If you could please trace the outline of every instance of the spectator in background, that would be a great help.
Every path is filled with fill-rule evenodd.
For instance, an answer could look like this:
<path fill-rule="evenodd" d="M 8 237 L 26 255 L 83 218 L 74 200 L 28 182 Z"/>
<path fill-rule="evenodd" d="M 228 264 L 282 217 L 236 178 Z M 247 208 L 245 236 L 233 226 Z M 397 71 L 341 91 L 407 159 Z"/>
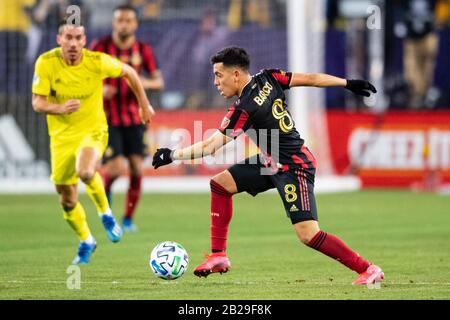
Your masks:
<path fill-rule="evenodd" d="M 402 15 L 401 20 L 396 26 L 396 34 L 404 39 L 404 70 L 405 78 L 409 85 L 410 89 L 410 95 L 409 108 L 416 109 L 426 106 L 433 107 L 433 101 L 437 100 L 438 96 L 437 89 L 433 88 L 434 72 L 439 40 L 435 29 L 436 15 L 435 17 L 436 4 L 437 0 L 404 0 L 400 2 Z"/>
<path fill-rule="evenodd" d="M 439 0 L 436 5 L 436 12 L 437 20 L 440 25 L 450 27 L 450 0 Z"/>
<path fill-rule="evenodd" d="M 0 90 L 1 100 L 8 95 L 14 94 L 20 91 L 26 92 L 25 78 L 27 73 L 26 66 L 26 54 L 28 42 L 27 33 L 31 25 L 31 21 L 25 10 L 26 8 L 34 6 L 35 0 L 0 0 Z"/>
<path fill-rule="evenodd" d="M 85 3 L 90 13 L 88 27 L 95 30 L 102 29 L 106 31 L 110 29 L 111 25 L 111 19 L 114 11 L 118 6 L 128 4 L 129 1 L 123 0 L 90 0 Z"/>
<path fill-rule="evenodd" d="M 228 25 L 230 29 L 235 30 L 239 29 L 242 25 L 247 24 L 256 24 L 262 27 L 270 27 L 270 11 L 269 0 L 231 0 L 230 3 L 228 18 Z"/>
<path fill-rule="evenodd" d="M 142 20 L 154 19 L 158 19 L 161 17 L 162 11 L 162 5 L 164 0 L 131 0 L 131 5 L 136 8 L 137 11 Z"/>

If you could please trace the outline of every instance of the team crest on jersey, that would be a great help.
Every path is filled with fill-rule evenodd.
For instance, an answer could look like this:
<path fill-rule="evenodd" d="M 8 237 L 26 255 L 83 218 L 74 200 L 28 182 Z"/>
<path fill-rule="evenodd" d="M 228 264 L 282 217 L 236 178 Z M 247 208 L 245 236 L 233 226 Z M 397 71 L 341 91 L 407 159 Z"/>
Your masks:
<path fill-rule="evenodd" d="M 221 130 L 225 129 L 229 124 L 230 123 L 230 119 L 226 117 L 224 117 L 220 126 Z"/>
<path fill-rule="evenodd" d="M 40 77 L 39 76 L 35 74 L 33 78 L 33 83 L 34 85 L 38 85 L 40 81 Z"/>

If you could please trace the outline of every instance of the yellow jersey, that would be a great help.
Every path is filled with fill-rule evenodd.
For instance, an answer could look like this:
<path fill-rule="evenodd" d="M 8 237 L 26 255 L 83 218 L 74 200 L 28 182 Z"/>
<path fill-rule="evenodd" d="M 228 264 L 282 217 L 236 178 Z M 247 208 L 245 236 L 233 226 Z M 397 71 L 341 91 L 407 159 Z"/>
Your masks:
<path fill-rule="evenodd" d="M 74 99 L 80 100 L 80 109 L 70 114 L 56 115 L 47 114 L 47 121 L 49 134 L 52 138 L 61 139 L 78 139 L 90 132 L 107 128 L 107 122 L 103 107 L 103 93 L 102 87 L 103 79 L 120 77 L 122 70 L 122 62 L 104 53 L 90 51 L 84 48 L 81 62 L 75 66 L 67 65 L 63 60 L 60 48 L 56 48 L 40 55 L 36 62 L 32 88 L 34 94 L 46 96 L 50 102 L 62 104 L 69 100 Z"/>

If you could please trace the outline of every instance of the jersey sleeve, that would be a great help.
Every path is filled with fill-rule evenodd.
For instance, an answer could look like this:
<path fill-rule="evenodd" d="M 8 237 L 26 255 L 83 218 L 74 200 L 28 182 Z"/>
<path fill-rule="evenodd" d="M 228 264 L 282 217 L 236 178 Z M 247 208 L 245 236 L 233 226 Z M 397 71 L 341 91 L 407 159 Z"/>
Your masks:
<path fill-rule="evenodd" d="M 226 115 L 223 119 L 221 124 L 219 130 L 223 134 L 229 137 L 234 139 L 236 138 L 250 128 L 251 126 L 249 119 L 250 118 L 248 113 L 245 109 L 238 108 L 234 105 L 228 109 L 228 113 Z"/>
<path fill-rule="evenodd" d="M 149 45 L 144 44 L 143 51 L 143 65 L 146 71 L 150 74 L 152 74 L 157 68 L 156 62 L 155 58 L 151 49 Z"/>
<path fill-rule="evenodd" d="M 50 75 L 48 71 L 49 66 L 45 64 L 45 60 L 40 56 L 35 63 L 35 70 L 33 78 L 32 87 L 32 93 L 37 95 L 48 96 L 50 95 L 51 87 L 51 82 Z"/>
<path fill-rule="evenodd" d="M 292 74 L 293 73 L 278 69 L 269 69 L 271 70 L 266 70 L 281 86 L 283 90 L 287 90 L 290 89 L 290 83 L 292 78 Z"/>
<path fill-rule="evenodd" d="M 122 72 L 122 62 L 121 62 L 117 59 L 107 54 L 103 53 L 101 53 L 101 75 L 103 79 L 108 78 L 116 78 L 120 76 Z"/>

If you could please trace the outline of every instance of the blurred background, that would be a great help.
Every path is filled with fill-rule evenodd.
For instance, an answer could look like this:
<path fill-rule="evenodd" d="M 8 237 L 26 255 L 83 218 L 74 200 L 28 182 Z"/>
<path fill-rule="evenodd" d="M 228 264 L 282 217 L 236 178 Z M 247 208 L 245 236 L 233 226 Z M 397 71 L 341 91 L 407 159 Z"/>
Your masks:
<path fill-rule="evenodd" d="M 303 88 L 292 90 L 287 101 L 298 130 L 318 159 L 319 167 L 318 190 L 339 190 L 370 187 L 409 188 L 419 191 L 449 192 L 450 175 L 450 0 L 179 0 L 77 0 L 0 0 L 0 192 L 54 192 L 49 180 L 49 141 L 44 115 L 35 113 L 31 106 L 31 82 L 35 60 L 42 53 L 56 46 L 57 25 L 69 5 L 79 5 L 90 42 L 111 33 L 112 10 L 120 4 L 132 4 L 139 12 L 138 38 L 151 45 L 166 85 L 162 92 L 147 92 L 157 114 L 148 132 L 150 142 L 149 155 L 160 146 L 172 146 L 192 143 L 201 139 L 204 132 L 219 126 L 228 106 L 234 103 L 219 96 L 213 84 L 213 74 L 209 59 L 219 49 L 231 45 L 243 46 L 251 56 L 251 72 L 255 73 L 264 68 L 279 68 L 297 72 L 323 72 L 346 78 L 362 78 L 370 80 L 380 92 L 373 99 L 361 99 L 340 88 L 321 89 Z M 144 190 L 172 190 L 208 190 L 204 179 L 228 166 L 210 161 L 199 165 L 175 164 L 154 172 L 147 157 Z M 248 139 L 243 138 L 235 145 L 251 149 Z M 181 127 L 194 138 L 180 137 L 177 133 Z M 196 134 L 197 121 L 202 121 L 200 135 Z M 125 188 L 125 183 L 114 186 L 119 190 Z"/>

